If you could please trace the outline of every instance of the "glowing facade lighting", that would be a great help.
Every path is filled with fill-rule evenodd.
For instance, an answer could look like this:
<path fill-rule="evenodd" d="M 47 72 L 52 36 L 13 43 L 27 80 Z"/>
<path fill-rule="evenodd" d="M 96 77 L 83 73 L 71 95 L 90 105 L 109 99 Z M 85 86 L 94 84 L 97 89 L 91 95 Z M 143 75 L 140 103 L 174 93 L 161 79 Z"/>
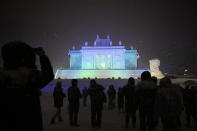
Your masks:
<path fill-rule="evenodd" d="M 139 57 L 137 50 L 136 50 L 133 48 L 129 49 L 131 50 L 126 50 L 124 46 L 122 46 L 122 42 L 121 41 L 121 45 L 119 41 L 119 46 L 113 46 L 109 43 L 111 43 L 110 37 L 108 35 L 107 39 L 100 39 L 98 35 L 97 34 L 97 38 L 94 42 L 94 46 L 87 46 L 87 42 L 85 42 L 85 46 L 82 46 L 81 50 L 70 50 L 70 69 L 80 69 L 78 70 L 85 69 L 96 69 L 100 70 L 107 69 L 119 69 L 136 70 L 137 68 L 137 61 Z"/>
<path fill-rule="evenodd" d="M 57 73 L 56 78 L 59 76 L 61 78 L 67 78 L 65 79 L 74 78 L 120 78 L 128 78 L 132 76 L 136 78 L 136 77 L 140 77 L 142 70 L 137 70 L 137 61 L 139 57 L 137 50 L 136 51 L 133 47 L 129 50 L 125 49 L 125 46 L 123 46 L 121 41 L 116 45 L 112 44 L 112 42 L 109 36 L 105 39 L 101 39 L 98 34 L 97 37 L 95 41 L 94 42 L 93 46 L 89 46 L 87 41 L 86 43 L 85 41 L 85 46 L 84 46 L 79 50 L 74 49 L 69 51 L 70 59 L 70 68 L 68 69 L 62 70 Z"/>

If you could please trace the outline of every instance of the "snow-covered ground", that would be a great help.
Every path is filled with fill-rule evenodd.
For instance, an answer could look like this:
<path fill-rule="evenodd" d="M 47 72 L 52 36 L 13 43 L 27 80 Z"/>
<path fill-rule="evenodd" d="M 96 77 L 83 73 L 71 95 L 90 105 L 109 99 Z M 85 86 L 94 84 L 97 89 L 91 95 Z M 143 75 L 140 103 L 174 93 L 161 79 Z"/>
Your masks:
<path fill-rule="evenodd" d="M 113 84 L 116 90 L 120 87 L 122 87 L 127 84 L 127 79 L 97 79 L 96 82 L 104 86 L 106 90 L 105 91 L 108 89 L 109 85 Z M 55 79 L 46 86 L 41 90 L 44 92 L 52 92 L 54 87 L 55 87 L 55 86 L 57 79 Z M 89 87 L 90 80 L 88 79 L 79 79 L 78 82 L 78 86 L 80 89 L 81 90 L 85 87 Z M 183 86 L 184 86 L 183 83 L 188 80 L 193 80 L 197 82 L 197 79 L 182 78 L 179 78 L 175 79 L 171 79 L 172 81 L 172 83 L 178 83 L 182 85 Z M 67 79 L 61 79 L 62 83 L 63 90 L 66 92 L 68 87 L 71 86 L 71 80 Z M 136 85 L 139 81 L 141 80 L 136 80 Z"/>

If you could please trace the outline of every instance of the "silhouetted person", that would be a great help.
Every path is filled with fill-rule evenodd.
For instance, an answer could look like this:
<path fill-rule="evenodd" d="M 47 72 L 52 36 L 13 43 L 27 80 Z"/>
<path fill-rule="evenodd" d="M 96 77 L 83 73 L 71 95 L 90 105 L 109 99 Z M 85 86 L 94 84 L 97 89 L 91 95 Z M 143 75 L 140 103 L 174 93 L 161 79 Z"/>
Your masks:
<path fill-rule="evenodd" d="M 14 130 L 25 131 L 43 131 L 42 118 L 41 108 L 40 101 L 40 89 L 49 83 L 54 77 L 52 67 L 48 58 L 45 54 L 44 49 L 40 48 L 35 49 L 35 50 L 25 43 L 20 41 L 15 41 L 5 44 L 2 48 L 2 56 L 3 60 L 4 68 L 0 73 L 1 99 L 1 111 L 0 113 L 1 125 L 0 127 L 2 131 Z M 40 57 L 41 71 L 37 70 L 35 63 L 36 57 L 36 54 Z"/>
<path fill-rule="evenodd" d="M 78 81 L 76 79 L 72 79 L 72 86 L 68 88 L 68 94 L 69 110 L 69 117 L 70 125 L 73 126 L 77 126 L 75 127 L 81 126 L 78 123 L 78 114 L 79 110 L 80 102 L 79 100 L 82 96 L 78 87 Z"/>
<path fill-rule="evenodd" d="M 157 108 L 155 114 L 159 113 L 163 127 L 163 131 L 181 131 L 180 119 L 179 121 L 179 119 L 183 108 L 182 97 L 182 93 L 178 90 L 172 86 L 171 81 L 168 77 L 166 77 L 160 80 L 160 88 L 157 92 L 157 95 L 155 103 Z"/>
<path fill-rule="evenodd" d="M 119 112 L 124 112 L 124 93 L 123 88 L 119 87 L 118 92 L 118 99 L 117 97 L 118 108 Z"/>
<path fill-rule="evenodd" d="M 157 80 L 158 82 L 157 77 L 153 76 L 152 78 L 151 76 L 151 79 L 155 84 L 157 87 Z"/>
<path fill-rule="evenodd" d="M 182 105 L 181 103 L 182 111 L 184 110 L 184 106 L 183 97 L 184 88 L 181 87 L 180 84 L 174 83 L 173 85 L 172 83 L 172 87 L 177 91 L 177 94 L 178 92 L 181 97 L 181 101 Z M 178 117 L 178 125 L 181 131 L 182 122 L 181 121 L 181 113 Z"/>
<path fill-rule="evenodd" d="M 186 124 L 187 127 L 191 127 L 191 116 L 195 122 L 196 125 L 195 125 L 197 128 L 197 86 L 195 85 L 188 86 L 190 85 L 186 86 L 186 87 L 183 92 L 183 100 L 185 108 L 186 120 L 187 123 Z"/>
<path fill-rule="evenodd" d="M 154 114 L 154 119 L 153 117 L 154 121 L 154 128 L 156 128 L 158 126 L 159 122 L 159 116 Z M 158 77 L 152 76 L 151 79 L 155 84 L 156 86 L 156 90 L 158 90 L 159 88 L 159 86 L 157 86 L 158 79 L 156 78 Z M 154 105 L 154 110 L 157 108 L 155 104 Z M 156 111 L 158 110 L 154 111 L 154 112 L 158 112 Z M 157 92 L 158 91 L 156 91 L 156 92 Z"/>
<path fill-rule="evenodd" d="M 83 101 L 83 106 L 86 107 L 87 105 L 87 101 L 88 91 L 86 87 L 84 87 L 82 91 Z"/>
<path fill-rule="evenodd" d="M 128 128 L 129 126 L 129 121 L 131 116 L 132 120 L 132 127 L 135 128 L 136 124 L 136 112 L 134 102 L 135 86 L 135 81 L 131 76 L 128 80 L 128 82 L 126 86 L 124 86 L 123 90 L 124 88 L 125 104 L 125 114 L 126 112 L 125 119 L 125 127 Z"/>
<path fill-rule="evenodd" d="M 90 95 L 91 107 L 91 124 L 93 128 L 100 128 L 101 126 L 102 113 L 103 105 L 106 101 L 106 96 L 104 92 L 104 87 L 98 84 L 97 84 L 95 80 L 91 80 L 90 83 L 90 87 L 88 89 L 88 94 Z"/>
<path fill-rule="evenodd" d="M 155 126 L 154 128 L 154 106 L 156 90 L 156 86 L 154 82 L 151 80 L 151 76 L 150 72 L 146 71 L 144 71 L 141 75 L 141 80 L 138 84 L 136 88 L 135 99 L 135 103 L 136 107 L 139 107 L 139 113 L 140 123 L 140 127 L 141 131 L 146 131 L 146 130 L 150 131 L 154 130 Z"/>
<path fill-rule="evenodd" d="M 62 89 L 62 85 L 61 81 L 58 81 L 56 84 L 56 85 L 53 92 L 54 101 L 54 105 L 56 109 L 57 109 L 55 114 L 52 118 L 51 120 L 51 124 L 55 123 L 56 116 L 57 118 L 58 116 L 59 121 L 63 121 L 61 115 L 61 109 L 63 106 L 63 100 L 66 95 L 64 94 Z"/>
<path fill-rule="evenodd" d="M 110 85 L 108 91 L 107 90 L 108 98 L 108 109 L 114 109 L 115 108 L 115 104 L 116 92 L 113 85 Z"/>

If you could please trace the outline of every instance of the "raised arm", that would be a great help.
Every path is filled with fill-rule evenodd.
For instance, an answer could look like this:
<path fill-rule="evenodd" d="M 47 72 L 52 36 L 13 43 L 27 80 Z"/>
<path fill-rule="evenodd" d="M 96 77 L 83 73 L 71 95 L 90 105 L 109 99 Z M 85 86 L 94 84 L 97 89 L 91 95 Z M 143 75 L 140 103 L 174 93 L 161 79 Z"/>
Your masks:
<path fill-rule="evenodd" d="M 54 79 L 53 69 L 50 61 L 48 57 L 47 55 L 46 57 L 44 50 L 41 48 L 39 48 L 34 52 L 39 56 L 40 60 L 41 70 L 40 77 L 40 81 L 39 79 L 40 83 L 40 88 L 42 88 L 46 85 L 51 81 Z"/>

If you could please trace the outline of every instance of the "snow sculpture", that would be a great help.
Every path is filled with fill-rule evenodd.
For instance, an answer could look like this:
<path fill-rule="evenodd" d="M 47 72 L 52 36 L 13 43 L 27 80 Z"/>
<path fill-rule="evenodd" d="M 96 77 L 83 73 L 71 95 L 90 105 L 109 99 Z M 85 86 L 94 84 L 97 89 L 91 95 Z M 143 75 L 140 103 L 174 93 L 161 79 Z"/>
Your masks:
<path fill-rule="evenodd" d="M 160 70 L 159 71 L 160 61 L 159 59 L 151 59 L 150 61 L 149 59 L 150 68 L 151 76 L 154 76 L 158 78 L 159 79 L 163 78 L 164 76 Z"/>

